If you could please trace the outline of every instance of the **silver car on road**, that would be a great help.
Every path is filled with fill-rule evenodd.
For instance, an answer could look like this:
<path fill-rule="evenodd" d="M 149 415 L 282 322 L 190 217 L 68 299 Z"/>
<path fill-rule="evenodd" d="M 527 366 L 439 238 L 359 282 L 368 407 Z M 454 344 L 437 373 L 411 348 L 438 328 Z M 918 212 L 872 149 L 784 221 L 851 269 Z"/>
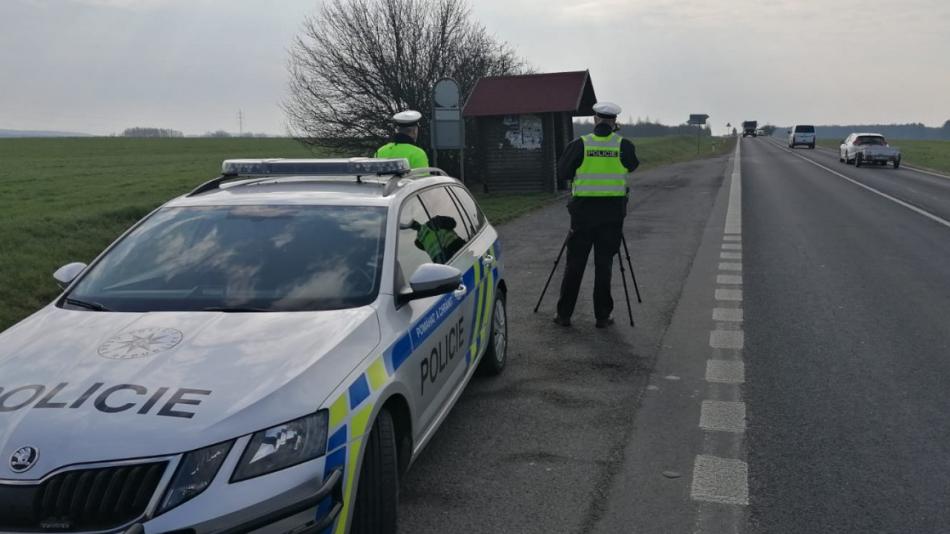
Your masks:
<path fill-rule="evenodd" d="M 844 163 L 853 164 L 857 167 L 864 165 L 885 165 L 891 162 L 895 169 L 900 167 L 901 159 L 901 153 L 899 149 L 888 144 L 883 135 L 874 133 L 853 133 L 843 140 L 839 148 L 839 161 Z"/>
<path fill-rule="evenodd" d="M 491 375 L 505 367 L 507 350 L 506 287 L 499 237 L 463 184 L 435 169 L 409 171 L 406 160 L 225 160 L 221 176 L 162 206 L 135 225 L 89 265 L 69 263 L 53 275 L 66 290 L 55 301 L 0 335 L 0 532 L 217 533 L 395 533 L 399 481 L 442 422 L 478 368 Z"/>

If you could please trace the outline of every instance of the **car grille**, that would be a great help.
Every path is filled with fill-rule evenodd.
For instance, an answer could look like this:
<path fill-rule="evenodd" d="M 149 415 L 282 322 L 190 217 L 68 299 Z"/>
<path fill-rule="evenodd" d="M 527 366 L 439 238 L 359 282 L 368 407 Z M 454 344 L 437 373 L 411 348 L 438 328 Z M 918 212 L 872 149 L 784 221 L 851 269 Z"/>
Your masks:
<path fill-rule="evenodd" d="M 36 486 L 0 485 L 0 530 L 28 532 L 60 532 L 104 530 L 121 526 L 143 515 L 154 494 L 167 466 L 167 462 L 152 463 L 95 469 L 71 471 L 59 474 Z"/>

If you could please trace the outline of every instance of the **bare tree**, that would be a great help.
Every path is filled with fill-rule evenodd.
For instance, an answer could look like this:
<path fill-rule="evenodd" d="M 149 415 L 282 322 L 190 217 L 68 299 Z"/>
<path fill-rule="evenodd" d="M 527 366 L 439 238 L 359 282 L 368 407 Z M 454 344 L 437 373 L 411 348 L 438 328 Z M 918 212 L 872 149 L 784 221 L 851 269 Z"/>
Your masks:
<path fill-rule="evenodd" d="M 431 108 L 431 88 L 438 79 L 447 76 L 458 80 L 464 98 L 480 77 L 524 72 L 527 67 L 508 44 L 497 42 L 472 16 L 466 0 L 327 0 L 317 15 L 306 18 L 301 32 L 292 45 L 288 67 L 290 77 L 289 96 L 283 103 L 293 135 L 308 143 L 341 147 L 355 147 L 378 141 L 391 133 L 390 116 L 405 109 L 417 109 L 427 115 Z M 427 125 L 422 123 L 421 145 L 428 145 Z"/>

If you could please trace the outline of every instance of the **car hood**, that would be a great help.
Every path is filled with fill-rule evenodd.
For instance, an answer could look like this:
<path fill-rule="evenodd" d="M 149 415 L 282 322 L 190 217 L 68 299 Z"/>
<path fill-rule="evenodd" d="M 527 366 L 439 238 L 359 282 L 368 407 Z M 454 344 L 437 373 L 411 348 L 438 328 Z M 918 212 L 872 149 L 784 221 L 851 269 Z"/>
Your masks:
<path fill-rule="evenodd" d="M 0 479 L 37 479 L 64 465 L 181 453 L 248 434 L 314 412 L 360 361 L 379 344 L 379 323 L 373 307 L 333 311 L 276 313 L 173 312 L 123 313 L 64 310 L 51 305 L 0 335 Z M 13 473 L 11 457 L 24 446 L 39 450 L 37 463 L 25 473 Z"/>

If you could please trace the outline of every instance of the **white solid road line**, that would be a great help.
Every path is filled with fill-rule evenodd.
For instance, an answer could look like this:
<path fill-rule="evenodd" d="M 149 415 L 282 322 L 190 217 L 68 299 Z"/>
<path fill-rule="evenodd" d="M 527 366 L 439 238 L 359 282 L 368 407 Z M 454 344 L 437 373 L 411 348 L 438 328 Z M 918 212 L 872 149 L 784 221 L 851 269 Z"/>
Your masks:
<path fill-rule="evenodd" d="M 723 237 L 723 241 L 730 241 L 741 242 L 741 235 L 724 235 Z"/>
<path fill-rule="evenodd" d="M 793 152 L 788 151 L 793 155 L 809 163 L 827 171 L 870 192 L 878 195 L 910 210 L 926 217 L 946 227 L 950 228 L 950 221 L 949 221 L 920 208 L 865 184 L 847 176 L 809 158 Z"/>
<path fill-rule="evenodd" d="M 933 171 L 907 164 L 902 162 L 901 167 L 903 169 L 908 170 L 941 178 L 950 180 L 950 176 Z M 817 150 L 836 156 L 840 158 L 840 152 L 834 149 L 818 146 Z M 787 145 L 776 143 L 779 146 L 783 148 L 788 148 Z"/>
<path fill-rule="evenodd" d="M 950 176 L 931 171 L 917 167 L 904 164 L 902 164 L 901 168 L 907 169 L 912 171 L 929 175 L 941 178 L 950 180 Z"/>

